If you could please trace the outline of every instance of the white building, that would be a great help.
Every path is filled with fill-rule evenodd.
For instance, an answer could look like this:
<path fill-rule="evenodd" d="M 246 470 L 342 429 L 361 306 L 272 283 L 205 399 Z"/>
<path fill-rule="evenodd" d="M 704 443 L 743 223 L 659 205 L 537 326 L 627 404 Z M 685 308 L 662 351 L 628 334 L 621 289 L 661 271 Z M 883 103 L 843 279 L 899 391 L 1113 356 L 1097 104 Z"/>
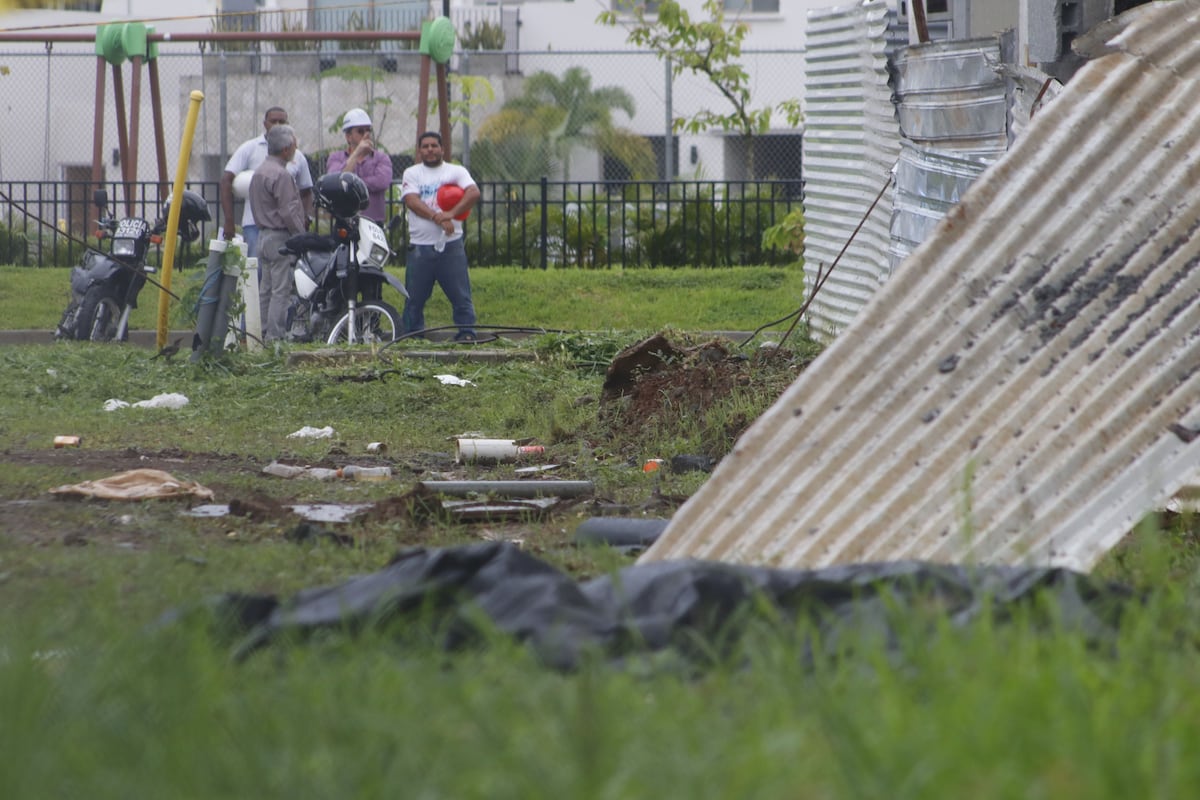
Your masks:
<path fill-rule="evenodd" d="M 0 39 L 10 32 L 92 33 L 100 23 L 148 20 L 158 33 L 209 32 L 213 14 L 295 9 L 327 13 L 348 5 L 370 13 L 410 8 L 432 17 L 448 6 L 454 19 L 466 14 L 516 9 L 520 22 L 515 38 L 504 46 L 519 58 L 517 71 L 494 76 L 497 94 L 493 109 L 520 90 L 521 76 L 542 70 L 560 73 L 573 64 L 586 64 L 594 86 L 621 86 L 633 96 L 637 111 L 632 119 L 617 118 L 616 123 L 655 141 L 665 171 L 665 152 L 673 152 L 670 174 L 686 177 L 747 178 L 741 137 L 711 131 L 669 139 L 670 117 L 688 117 L 704 109 L 727 114 L 731 107 L 704 78 L 684 75 L 669 81 L 665 64 L 627 44 L 627 15 L 614 27 L 596 21 L 604 7 L 624 0 L 533 0 L 499 3 L 478 0 L 406 0 L 400 2 L 337 0 L 160 0 L 107 0 L 92 2 L 59 1 L 58 8 L 9 12 L 0 17 Z M 91 127 L 95 100 L 94 68 L 80 64 L 67 79 L 39 64 L 46 61 L 44 45 L 0 41 L 0 53 L 35 52 L 43 58 L 9 56 L 10 72 L 0 80 L 0 180 L 55 180 L 80 176 L 91 159 Z M 252 93 L 232 88 L 232 98 L 206 78 L 210 72 L 196 68 L 193 75 L 163 86 L 164 132 L 170 168 L 174 170 L 189 88 L 205 80 L 205 135 L 193 148 L 192 177 L 211 177 L 213 168 L 236 143 L 260 132 L 261 107 L 271 95 L 283 94 L 302 107 L 291 113 L 306 151 L 339 144 L 327 130 L 329 119 L 345 108 L 309 107 L 301 76 L 283 77 L 260 70 Z M 934 38 L 974 38 L 1015 30 L 1018 51 L 1028 62 L 1058 59 L 1074 30 L 1083 31 L 1132 0 L 925 0 Z M 723 0 L 727 16 L 745 21 L 750 28 L 743 45 L 756 108 L 803 97 L 805 21 L 809 10 L 843 4 L 832 0 Z M 799 132 L 777 114 L 760 146 L 799 153 Z M 144 179 L 156 174 L 148 112 L 143 112 L 137 174 Z M 600 178 L 606 173 L 600 157 L 586 153 L 572 159 L 574 179 Z M 107 153 L 116 146 L 115 114 L 108 108 L 103 139 Z M 54 56 L 75 50 L 85 55 L 93 50 L 89 44 L 55 44 Z M 703 16 L 703 0 L 681 0 L 694 16 Z M 903 21 L 905 0 L 887 0 Z M 231 107 L 215 112 L 219 96 Z M 43 158 L 29 157 L 32 148 L 43 149 Z M 456 136 L 469 140 L 470 130 L 458 130 Z M 628 51 L 625 57 L 602 51 Z M 400 107 L 398 118 L 412 112 Z"/>

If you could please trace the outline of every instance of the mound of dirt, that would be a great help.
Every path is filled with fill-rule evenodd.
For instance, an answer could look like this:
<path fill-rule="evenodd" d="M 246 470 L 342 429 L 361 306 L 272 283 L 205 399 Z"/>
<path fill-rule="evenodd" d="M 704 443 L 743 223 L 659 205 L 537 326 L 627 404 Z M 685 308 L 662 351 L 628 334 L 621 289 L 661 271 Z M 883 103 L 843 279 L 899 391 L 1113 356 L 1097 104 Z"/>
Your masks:
<path fill-rule="evenodd" d="M 776 400 L 811 360 L 790 350 L 768 345 L 743 353 L 726 340 L 713 339 L 697 344 L 676 344 L 660 333 L 629 347 L 616 356 L 607 371 L 600 403 L 599 420 L 612 445 L 629 448 L 658 431 L 692 423 L 705 431 L 702 454 L 716 461 L 723 457 L 758 414 Z M 719 423 L 709 419 L 712 410 L 725 404 Z"/>

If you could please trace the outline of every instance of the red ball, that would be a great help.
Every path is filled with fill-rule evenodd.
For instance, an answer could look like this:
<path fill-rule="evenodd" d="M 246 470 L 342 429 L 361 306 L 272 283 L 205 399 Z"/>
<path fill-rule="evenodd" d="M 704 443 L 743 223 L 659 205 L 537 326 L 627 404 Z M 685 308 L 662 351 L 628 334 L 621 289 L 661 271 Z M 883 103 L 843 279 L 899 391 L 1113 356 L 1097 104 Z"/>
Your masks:
<path fill-rule="evenodd" d="M 464 195 L 464 191 L 460 186 L 452 184 L 444 184 L 438 189 L 436 197 L 439 208 L 444 211 L 450 210 L 461 200 Z M 469 209 L 454 217 L 458 220 L 465 220 L 469 217 L 470 210 Z"/>

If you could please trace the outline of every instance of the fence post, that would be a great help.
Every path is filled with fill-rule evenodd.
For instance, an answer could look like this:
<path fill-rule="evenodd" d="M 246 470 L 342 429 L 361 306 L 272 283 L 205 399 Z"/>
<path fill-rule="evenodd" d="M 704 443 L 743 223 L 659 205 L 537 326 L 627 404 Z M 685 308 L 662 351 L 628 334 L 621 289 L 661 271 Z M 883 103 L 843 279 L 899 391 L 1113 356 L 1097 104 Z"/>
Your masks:
<path fill-rule="evenodd" d="M 541 195 L 540 236 L 541 247 L 540 264 L 541 269 L 546 270 L 548 266 L 548 178 L 543 175 L 540 181 Z"/>
<path fill-rule="evenodd" d="M 672 91 L 673 81 L 671 57 L 664 58 L 665 74 L 664 102 L 666 117 L 664 143 L 664 180 L 668 182 L 673 181 L 673 153 L 674 149 L 673 136 L 673 100 Z"/>

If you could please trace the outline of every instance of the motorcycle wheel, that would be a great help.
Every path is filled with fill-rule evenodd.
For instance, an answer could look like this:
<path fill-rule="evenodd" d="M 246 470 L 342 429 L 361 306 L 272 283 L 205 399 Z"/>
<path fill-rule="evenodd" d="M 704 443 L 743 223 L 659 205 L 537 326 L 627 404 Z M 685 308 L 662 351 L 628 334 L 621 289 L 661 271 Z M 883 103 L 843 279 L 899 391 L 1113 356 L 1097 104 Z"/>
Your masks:
<path fill-rule="evenodd" d="M 121 313 L 119 304 L 111 292 L 103 288 L 93 286 L 86 294 L 76 315 L 76 339 L 105 342 L 112 341 L 115 336 Z"/>
<path fill-rule="evenodd" d="M 360 344 L 374 344 L 395 341 L 401 330 L 401 317 L 394 307 L 383 301 L 368 301 L 355 308 L 355 343 Z M 349 312 L 337 320 L 326 342 L 331 345 L 349 342 Z"/>
<path fill-rule="evenodd" d="M 76 318 L 79 307 L 77 303 L 71 302 L 64 312 L 63 316 L 55 330 L 54 337 L 56 340 L 67 339 L 74 339 L 77 331 Z"/>

